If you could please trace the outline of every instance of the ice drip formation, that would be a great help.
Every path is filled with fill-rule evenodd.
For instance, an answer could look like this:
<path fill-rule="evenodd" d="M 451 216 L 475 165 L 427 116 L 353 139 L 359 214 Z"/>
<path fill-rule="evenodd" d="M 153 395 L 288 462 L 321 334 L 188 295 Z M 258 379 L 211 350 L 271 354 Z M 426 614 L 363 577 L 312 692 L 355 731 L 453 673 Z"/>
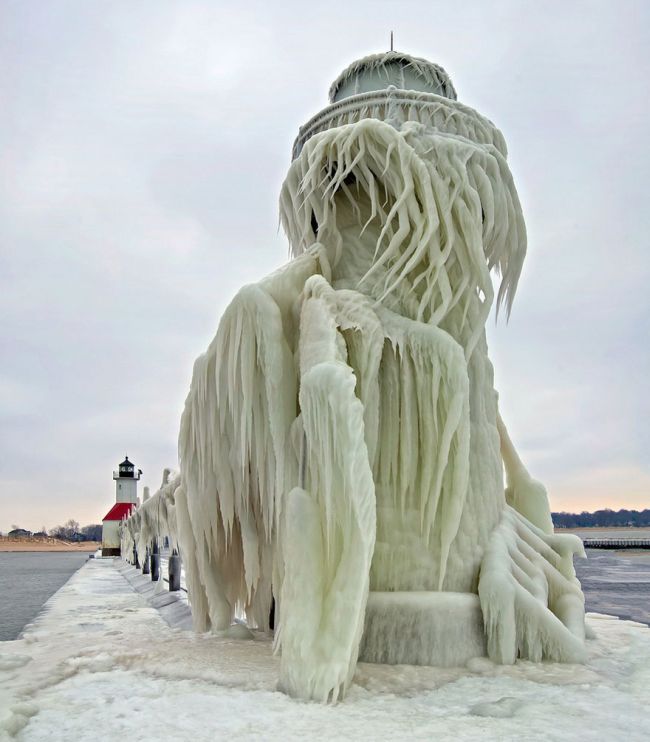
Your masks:
<path fill-rule="evenodd" d="M 573 568 L 573 555 L 583 551 L 577 536 L 554 535 L 545 488 L 530 476 L 515 450 L 500 415 L 484 330 L 490 310 L 510 312 L 526 250 L 526 232 L 502 134 L 490 121 L 457 100 L 452 82 L 440 65 L 391 51 L 361 59 L 346 69 L 330 88 L 330 104 L 300 129 L 280 198 L 281 222 L 291 245 L 292 261 L 262 281 L 242 288 L 223 315 L 215 339 L 195 363 L 180 430 L 180 475 L 165 475 L 162 488 L 124 525 L 122 549 L 143 548 L 162 525 L 181 550 L 196 631 L 224 631 L 239 614 L 252 626 L 267 631 L 274 601 L 275 642 L 281 657 L 279 688 L 293 696 L 324 701 L 342 698 L 359 661 L 459 666 L 480 655 L 505 664 L 518 659 L 582 662 L 584 655 L 584 599 Z"/>

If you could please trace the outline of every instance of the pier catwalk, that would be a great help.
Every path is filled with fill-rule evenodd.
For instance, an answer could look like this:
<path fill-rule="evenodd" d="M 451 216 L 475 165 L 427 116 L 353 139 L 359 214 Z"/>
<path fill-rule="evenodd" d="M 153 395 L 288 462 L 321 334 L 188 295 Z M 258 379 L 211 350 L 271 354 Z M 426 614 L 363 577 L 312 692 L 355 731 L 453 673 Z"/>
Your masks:
<path fill-rule="evenodd" d="M 337 706 L 299 703 L 277 691 L 277 662 L 269 637 L 259 634 L 248 642 L 171 628 L 124 577 L 124 563 L 115 559 L 97 559 L 88 561 L 46 604 L 46 609 L 26 630 L 22 639 L 0 643 L 0 738 L 28 741 L 97 740 L 97 730 L 110 729 L 112 737 L 139 740 L 162 738 L 167 740 L 266 739 L 300 740 L 321 738 L 325 729 L 329 739 L 395 740 L 407 730 L 411 739 L 516 740 L 522 739 L 567 740 L 625 739 L 634 742 L 650 738 L 650 630 L 641 624 L 590 614 L 587 622 L 597 637 L 588 642 L 589 658 L 585 666 L 519 662 L 513 666 L 496 666 L 487 660 L 473 661 L 469 667 L 447 669 L 359 664 L 349 696 Z"/>

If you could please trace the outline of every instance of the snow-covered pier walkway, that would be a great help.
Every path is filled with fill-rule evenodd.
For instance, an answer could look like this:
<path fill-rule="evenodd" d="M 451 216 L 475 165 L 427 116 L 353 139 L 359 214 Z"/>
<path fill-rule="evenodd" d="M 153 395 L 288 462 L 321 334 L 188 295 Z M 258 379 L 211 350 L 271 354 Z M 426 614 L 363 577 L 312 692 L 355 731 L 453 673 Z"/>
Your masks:
<path fill-rule="evenodd" d="M 89 560 L 47 604 L 44 611 L 19 640 L 0 643 L 0 739 L 57 741 L 111 739 L 147 740 L 292 739 L 364 740 L 427 739 L 494 740 L 582 740 L 625 739 L 631 742 L 650 739 L 650 628 L 605 616 L 589 615 L 588 622 L 597 637 L 588 642 L 589 658 L 586 666 L 518 662 L 515 666 L 496 666 L 487 660 L 472 660 L 466 668 L 453 669 L 359 664 L 352 689 L 344 702 L 331 706 L 294 701 L 276 690 L 279 659 L 273 656 L 270 639 L 260 634 L 246 641 L 171 628 L 125 577 L 121 560 Z"/>

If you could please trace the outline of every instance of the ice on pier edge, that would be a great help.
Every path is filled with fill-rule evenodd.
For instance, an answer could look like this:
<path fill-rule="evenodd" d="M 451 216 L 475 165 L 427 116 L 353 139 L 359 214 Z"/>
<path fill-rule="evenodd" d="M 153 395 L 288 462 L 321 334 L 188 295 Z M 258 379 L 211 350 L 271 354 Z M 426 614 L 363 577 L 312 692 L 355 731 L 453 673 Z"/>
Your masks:
<path fill-rule="evenodd" d="M 96 742 L 100 740 L 152 740 L 204 742 L 219 740 L 370 740 L 374 742 L 402 740 L 466 740 L 570 742 L 602 742 L 606 740 L 645 742 L 650 738 L 650 637 L 649 627 L 606 616 L 586 616 L 598 639 L 587 642 L 588 656 L 585 665 L 522 662 L 501 667 L 485 659 L 475 659 L 462 668 L 399 666 L 360 663 L 345 701 L 334 709 L 317 703 L 303 704 L 276 691 L 280 658 L 272 654 L 269 640 L 235 641 L 208 633 L 199 635 L 169 627 L 154 608 L 129 586 L 122 573 L 141 585 L 149 582 L 118 560 L 90 559 L 49 602 L 41 615 L 27 627 L 21 640 L 0 643 L 0 740 L 28 742 Z"/>
<path fill-rule="evenodd" d="M 280 687 L 293 696 L 323 700 L 341 698 L 350 684 L 358 660 L 453 666 L 482 655 L 502 664 L 520 659 L 581 662 L 585 657 L 584 600 L 571 560 L 583 549 L 577 536 L 554 536 L 546 492 L 529 474 L 516 453 L 500 415 L 484 328 L 492 308 L 509 315 L 526 251 L 526 231 L 501 132 L 488 120 L 456 99 L 454 87 L 442 67 L 392 51 L 355 62 L 332 84 L 329 105 L 301 129 L 280 197 L 281 222 L 290 242 L 293 260 L 266 279 L 242 289 L 226 310 L 212 344 L 196 362 L 180 429 L 180 476 L 169 479 L 126 528 L 124 548 L 141 547 L 151 538 L 164 499 L 168 528 L 182 551 L 196 630 L 224 630 L 243 611 L 250 625 L 268 629 L 271 601 L 275 597 L 276 644 L 281 653 Z"/>

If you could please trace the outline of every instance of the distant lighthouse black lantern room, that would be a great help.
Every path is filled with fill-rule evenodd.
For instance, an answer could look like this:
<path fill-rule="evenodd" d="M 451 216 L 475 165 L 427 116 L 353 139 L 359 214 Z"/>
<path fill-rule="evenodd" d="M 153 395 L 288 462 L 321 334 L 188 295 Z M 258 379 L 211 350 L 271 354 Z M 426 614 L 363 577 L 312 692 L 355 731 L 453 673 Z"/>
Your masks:
<path fill-rule="evenodd" d="M 137 483 L 142 473 L 141 469 L 136 469 L 133 463 L 129 459 L 127 455 L 124 460 L 119 465 L 118 470 L 113 472 L 113 478 L 116 482 L 116 502 L 128 502 L 137 503 Z"/>
<path fill-rule="evenodd" d="M 114 473 L 114 479 L 121 478 L 132 478 L 139 479 L 142 472 L 139 469 L 134 475 L 134 466 L 132 462 L 130 462 L 128 456 L 126 456 L 124 461 L 119 465 L 118 474 L 117 478 Z"/>
<path fill-rule="evenodd" d="M 136 468 L 127 456 L 119 465 L 117 471 L 113 471 L 113 478 L 116 483 L 116 503 L 107 514 L 103 520 L 102 539 L 102 556 L 120 556 L 120 548 L 119 524 L 123 518 L 128 516 L 137 505 L 137 483 L 142 474 L 142 470 Z"/>

